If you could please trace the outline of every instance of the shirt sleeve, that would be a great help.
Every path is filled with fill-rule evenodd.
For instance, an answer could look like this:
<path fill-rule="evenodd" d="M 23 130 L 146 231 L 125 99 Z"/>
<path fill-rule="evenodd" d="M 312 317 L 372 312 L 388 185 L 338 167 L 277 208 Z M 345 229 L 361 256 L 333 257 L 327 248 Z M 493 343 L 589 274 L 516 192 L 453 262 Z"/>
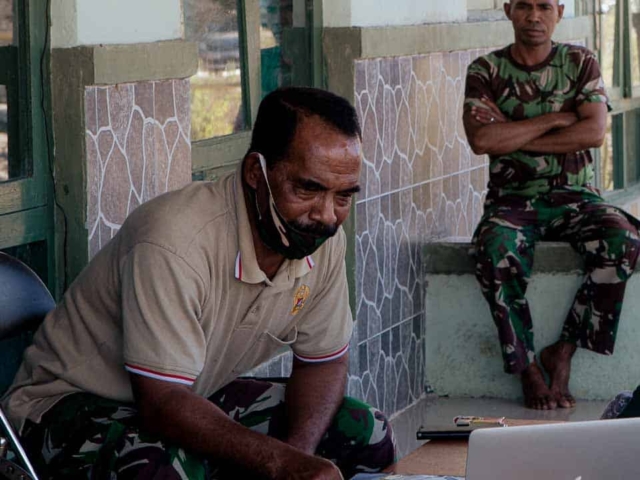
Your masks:
<path fill-rule="evenodd" d="M 585 49 L 579 74 L 576 91 L 576 105 L 579 106 L 585 103 L 605 103 L 611 112 L 611 107 L 606 93 L 604 81 L 602 77 L 600 67 L 594 53 Z"/>
<path fill-rule="evenodd" d="M 467 112 L 473 106 L 483 106 L 481 100 L 483 96 L 495 102 L 495 95 L 491 88 L 490 64 L 485 58 L 481 57 L 474 61 L 468 66 L 465 84 L 465 88 L 464 111 Z"/>
<path fill-rule="evenodd" d="M 347 352 L 353 329 L 353 321 L 350 306 L 345 263 L 346 237 L 344 232 L 341 228 L 332 248 L 325 251 L 323 261 L 329 262 L 329 266 L 323 277 L 321 290 L 305 313 L 305 317 L 298 325 L 298 336 L 292 347 L 295 357 L 302 361 L 309 362 L 322 362 L 339 358 Z M 321 267 L 320 261 L 316 267 Z"/>
<path fill-rule="evenodd" d="M 192 386 L 203 367 L 206 351 L 205 337 L 199 322 L 205 289 L 201 277 L 179 256 L 160 246 L 146 243 L 136 245 L 125 259 L 121 267 L 124 356 L 125 367 L 129 372 L 165 381 Z"/>

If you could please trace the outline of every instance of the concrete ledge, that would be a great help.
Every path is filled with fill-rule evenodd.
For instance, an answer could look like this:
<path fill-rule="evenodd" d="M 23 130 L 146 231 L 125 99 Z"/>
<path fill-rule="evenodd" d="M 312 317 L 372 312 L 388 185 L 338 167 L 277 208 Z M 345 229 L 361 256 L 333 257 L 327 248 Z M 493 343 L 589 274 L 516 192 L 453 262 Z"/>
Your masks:
<path fill-rule="evenodd" d="M 517 398 L 522 395 L 518 377 L 503 374 L 501 352 L 494 323 L 474 275 L 475 263 L 470 253 L 471 243 L 434 243 L 425 245 L 423 253 L 428 286 L 425 293 L 426 311 L 426 348 L 425 369 L 427 382 L 437 394 L 461 397 L 484 397 Z M 635 387 L 638 381 L 637 375 L 640 352 L 637 347 L 640 337 L 640 323 L 636 321 L 635 314 L 640 308 L 640 277 L 636 273 L 628 282 L 614 356 L 602 356 L 579 348 L 573 362 L 571 386 L 573 393 L 581 399 L 604 400 L 613 397 L 618 391 Z M 583 277 L 581 260 L 568 243 L 540 242 L 537 246 L 533 271 L 527 291 L 527 296 L 533 319 L 537 352 L 558 339 L 567 313 Z"/>
<path fill-rule="evenodd" d="M 500 347 L 496 328 L 474 275 L 429 274 L 426 291 L 425 372 L 427 382 L 438 395 L 448 395 L 452 397 L 491 397 L 516 399 L 522 395 L 518 376 L 503 373 Z M 614 355 L 604 356 L 579 348 L 572 364 L 571 390 L 579 399 L 607 400 L 622 390 L 634 388 L 638 383 L 640 328 L 636 313 L 640 310 L 640 276 L 634 274 L 628 282 Z M 582 278 L 579 274 L 546 273 L 534 273 L 526 293 L 533 318 L 536 352 L 558 339 L 565 319 Z"/>
<path fill-rule="evenodd" d="M 94 51 L 94 83 L 108 85 L 128 82 L 184 78 L 190 77 L 196 73 L 198 64 L 198 53 L 196 43 L 183 41 L 165 41 L 151 43 L 131 45 L 102 45 L 93 47 Z"/>
<path fill-rule="evenodd" d="M 486 22 L 445 23 L 420 25 L 360 27 L 330 27 L 324 29 L 325 52 L 329 58 L 335 55 L 342 55 L 345 51 L 354 58 L 375 58 L 389 56 L 402 56 L 482 48 L 500 48 L 513 40 L 513 26 L 503 16 L 500 21 Z M 591 37 L 592 21 L 588 15 L 574 18 L 564 19 L 558 26 L 554 34 L 554 40 L 562 42 L 583 39 L 588 42 Z M 345 64 L 348 69 L 350 64 Z"/>
<path fill-rule="evenodd" d="M 436 243 L 425 244 L 424 251 L 425 270 L 427 274 L 443 274 L 458 275 L 473 274 L 475 270 L 475 264 L 472 254 L 472 243 Z M 536 246 L 533 273 L 552 273 L 579 274 L 583 272 L 583 263 L 580 257 L 568 243 L 558 242 L 541 242 Z M 634 270 L 640 272 L 640 261 Z"/>
<path fill-rule="evenodd" d="M 98 45 L 52 49 L 52 63 L 61 70 L 80 78 L 79 82 L 82 86 L 91 85 L 111 85 L 130 82 L 172 79 L 189 77 L 196 73 L 198 62 L 197 44 L 191 42 L 177 40 L 142 44 L 122 45 Z"/>

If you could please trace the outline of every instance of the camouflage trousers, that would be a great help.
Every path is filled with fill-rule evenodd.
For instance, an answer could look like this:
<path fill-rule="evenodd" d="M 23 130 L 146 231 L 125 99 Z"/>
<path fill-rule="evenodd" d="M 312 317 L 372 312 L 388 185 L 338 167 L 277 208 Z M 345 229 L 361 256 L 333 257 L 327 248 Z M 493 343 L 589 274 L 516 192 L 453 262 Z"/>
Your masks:
<path fill-rule="evenodd" d="M 138 416 L 134 406 L 79 392 L 64 398 L 47 413 L 39 424 L 28 423 L 23 434 L 24 446 L 34 462 L 41 479 L 94 480 L 151 480 L 250 479 L 258 477 L 242 470 L 242 466 L 226 466 L 173 445 L 140 429 Z M 353 398 L 346 396 L 332 423 L 320 442 L 316 454 L 335 462 L 347 479 L 360 472 L 378 472 L 395 460 L 395 443 L 390 425 L 381 412 Z M 231 418 L 254 431 L 278 438 L 284 437 L 286 426 L 284 399 L 286 387 L 284 383 L 250 379 L 237 379 L 208 398 Z"/>
<path fill-rule="evenodd" d="M 502 350 L 505 371 L 509 373 L 521 373 L 535 358 L 533 326 L 529 307 L 525 295 L 530 278 L 533 263 L 535 243 L 540 240 L 569 242 L 584 259 L 585 276 L 564 323 L 561 339 L 601 354 L 610 355 L 613 351 L 626 284 L 636 264 L 640 246 L 637 220 L 619 208 L 606 204 L 598 195 L 588 192 L 556 191 L 530 199 L 513 197 L 500 200 L 485 207 L 485 213 L 474 235 L 476 258 L 476 275 L 497 327 Z"/>

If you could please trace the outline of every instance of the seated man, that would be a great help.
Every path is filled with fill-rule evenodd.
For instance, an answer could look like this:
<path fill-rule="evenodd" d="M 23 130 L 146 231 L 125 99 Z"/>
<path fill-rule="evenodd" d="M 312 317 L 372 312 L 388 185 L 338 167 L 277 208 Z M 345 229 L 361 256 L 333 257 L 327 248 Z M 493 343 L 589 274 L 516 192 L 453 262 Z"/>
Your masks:
<path fill-rule="evenodd" d="M 505 11 L 514 28 L 515 42 L 505 48 L 478 58 L 469 66 L 466 82 L 464 124 L 469 143 L 476 154 L 490 154 L 488 192 L 483 216 L 474 235 L 477 260 L 477 277 L 498 329 L 506 372 L 521 375 L 525 404 L 534 409 L 571 408 L 576 403 L 568 388 L 571 360 L 577 346 L 607 355 L 612 355 L 626 283 L 636 264 L 639 242 L 636 220 L 623 211 L 604 202 L 593 185 L 594 173 L 589 148 L 602 145 L 606 128 L 607 100 L 598 64 L 593 54 L 585 48 L 552 42 L 551 36 L 565 8 L 555 0 L 513 0 L 505 5 Z M 531 271 L 535 244 L 539 240 L 567 241 L 584 257 L 586 275 L 567 317 L 560 340 L 541 351 L 540 360 L 550 377 L 550 386 L 546 384 L 535 353 L 532 322 L 525 294 Z"/>
<path fill-rule="evenodd" d="M 377 471 L 393 462 L 395 453 L 391 429 L 381 412 L 344 395 L 352 324 L 344 262 L 346 239 L 340 226 L 348 216 L 354 194 L 358 192 L 361 163 L 361 134 L 355 110 L 346 100 L 318 89 L 289 88 L 270 93 L 260 105 L 250 148 L 238 170 L 213 183 L 195 183 L 152 200 L 132 213 L 114 239 L 95 256 L 39 330 L 3 403 L 43 478 L 161 479 L 248 478 L 336 480 L 363 471 Z M 287 385 L 236 377 L 279 353 L 285 346 L 294 350 L 292 373 Z"/>

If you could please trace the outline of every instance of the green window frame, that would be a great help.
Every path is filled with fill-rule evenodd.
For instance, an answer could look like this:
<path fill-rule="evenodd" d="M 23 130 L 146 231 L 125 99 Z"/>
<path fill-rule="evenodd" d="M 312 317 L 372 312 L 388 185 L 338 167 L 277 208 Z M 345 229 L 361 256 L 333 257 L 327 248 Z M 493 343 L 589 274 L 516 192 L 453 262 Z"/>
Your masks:
<path fill-rule="evenodd" d="M 640 85 L 633 86 L 632 33 L 631 0 L 617 0 L 614 38 L 613 61 L 614 68 L 613 75 L 614 86 L 607 84 L 607 91 L 611 101 L 611 139 L 613 150 L 613 190 L 623 190 L 640 184 L 640 141 L 636 138 L 640 130 Z M 592 0 L 595 14 L 596 42 L 598 53 L 602 63 L 603 49 L 603 40 L 600 36 L 603 29 L 602 0 Z M 602 168 L 599 161 L 601 155 L 597 154 L 598 170 Z M 600 170 L 597 178 L 601 179 Z"/>
<path fill-rule="evenodd" d="M 47 31 L 49 27 L 47 2 L 39 0 L 14 0 L 14 22 L 17 26 L 13 45 L 0 47 L 0 84 L 6 85 L 9 99 L 18 107 L 9 112 L 8 125 L 11 156 L 19 159 L 22 165 L 20 169 L 22 176 L 0 183 L 0 250 L 19 251 L 20 247 L 45 241 L 47 252 L 44 261 L 47 265 L 30 265 L 38 271 L 44 272 L 50 289 L 55 290 L 55 276 L 53 218 L 54 213 L 51 204 L 52 178 L 49 160 L 50 139 L 45 126 L 45 112 L 49 112 L 48 99 L 48 62 Z"/>
<path fill-rule="evenodd" d="M 262 98 L 261 76 L 260 15 L 260 0 L 238 0 L 238 15 L 240 38 L 240 53 L 242 68 L 242 92 L 247 122 L 247 130 L 230 135 L 201 140 L 192 142 L 192 176 L 194 180 L 211 180 L 228 171 L 235 169 L 249 147 L 251 138 L 251 129 L 257 114 L 259 104 Z M 322 40 L 322 17 L 321 0 L 293 0 L 305 5 L 305 27 L 294 33 L 300 36 L 301 53 L 307 63 L 300 68 L 305 72 L 298 77 L 304 79 L 295 83 L 319 87 L 323 85 L 321 44 Z"/>

